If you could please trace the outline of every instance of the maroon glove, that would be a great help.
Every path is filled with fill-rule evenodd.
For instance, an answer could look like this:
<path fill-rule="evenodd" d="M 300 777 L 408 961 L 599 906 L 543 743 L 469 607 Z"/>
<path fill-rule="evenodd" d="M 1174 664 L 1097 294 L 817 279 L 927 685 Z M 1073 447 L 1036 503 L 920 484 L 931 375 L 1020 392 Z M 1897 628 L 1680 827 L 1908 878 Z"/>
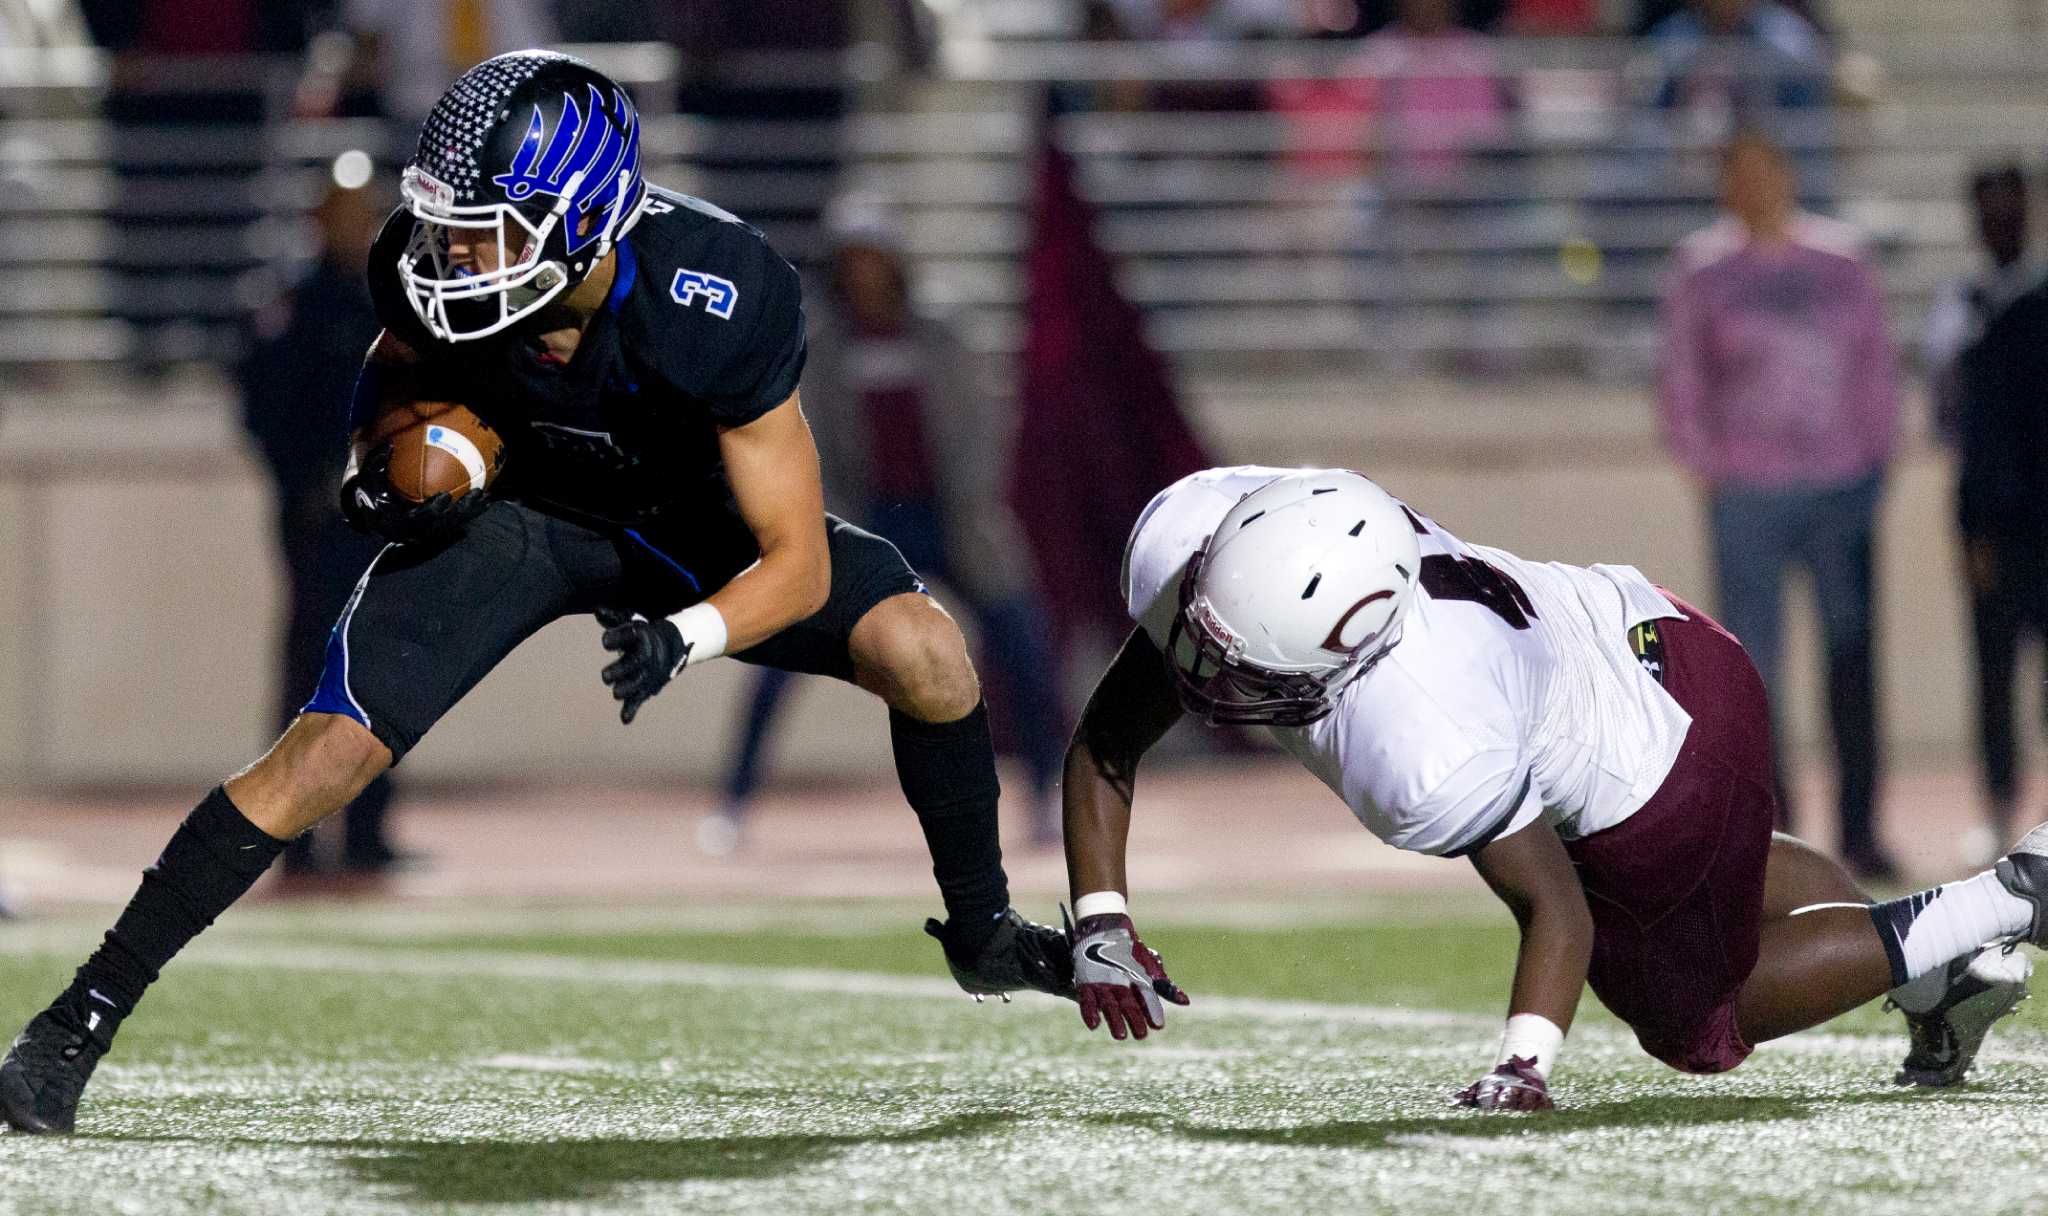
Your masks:
<path fill-rule="evenodd" d="M 1535 1070 L 1534 1058 L 1513 1057 L 1455 1095 L 1453 1101 L 1455 1105 L 1491 1111 L 1538 1111 L 1555 1109 L 1543 1076 Z"/>
<path fill-rule="evenodd" d="M 1081 1016 L 1090 1031 L 1106 1021 L 1113 1039 L 1145 1038 L 1149 1028 L 1164 1029 L 1164 1001 L 1184 1006 L 1191 1002 L 1185 993 L 1167 977 L 1160 957 L 1139 940 L 1129 916 L 1121 914 L 1104 914 L 1089 917 L 1069 928 Z"/>

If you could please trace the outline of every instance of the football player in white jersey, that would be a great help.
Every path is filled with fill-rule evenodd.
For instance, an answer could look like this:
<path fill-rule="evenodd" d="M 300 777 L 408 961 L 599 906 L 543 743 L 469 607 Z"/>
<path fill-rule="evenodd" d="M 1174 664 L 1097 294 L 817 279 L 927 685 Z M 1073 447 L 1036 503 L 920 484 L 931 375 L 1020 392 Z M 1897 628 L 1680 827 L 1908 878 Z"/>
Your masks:
<path fill-rule="evenodd" d="M 1508 1017 L 1496 1065 L 1455 1099 L 1483 1109 L 1548 1109 L 1548 1080 L 1586 985 L 1635 1032 L 1644 1050 L 1677 1069 L 1708 1074 L 1737 1066 L 1756 1043 L 1805 1029 L 1887 993 L 1906 1012 L 1913 1041 L 1900 1084 L 1946 1085 L 1960 1081 L 1992 1023 L 2023 999 L 2030 963 L 2011 944 L 2048 941 L 2048 824 L 2027 835 L 1992 871 L 1899 900 L 1873 904 L 1837 864 L 1794 838 L 1776 833 L 1768 709 L 1761 681 L 1738 641 L 1630 567 L 1541 564 L 1461 541 L 1355 472 L 1243 467 L 1198 472 L 1158 494 L 1139 519 L 1126 552 L 1123 590 L 1136 627 L 1094 691 L 1066 760 L 1063 824 L 1076 923 L 1071 933 L 1084 1022 L 1120 1039 L 1163 1027 L 1166 1003 L 1189 1003 L 1132 925 L 1124 854 L 1140 756 L 1187 712 L 1213 724 L 1264 724 L 1380 838 L 1400 848 L 1469 860 L 1513 913 L 1522 931 Z"/>

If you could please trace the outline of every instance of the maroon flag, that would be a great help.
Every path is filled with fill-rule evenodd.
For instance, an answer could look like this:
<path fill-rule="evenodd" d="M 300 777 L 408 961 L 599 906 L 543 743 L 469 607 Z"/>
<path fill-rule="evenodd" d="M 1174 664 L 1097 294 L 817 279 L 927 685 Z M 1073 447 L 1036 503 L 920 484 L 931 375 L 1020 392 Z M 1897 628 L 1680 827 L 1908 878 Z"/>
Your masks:
<path fill-rule="evenodd" d="M 1141 509 L 1167 484 L 1212 463 L 1181 411 L 1169 368 L 1147 340 L 1141 315 L 1119 290 L 1114 262 L 1094 241 L 1094 210 L 1076 191 L 1073 161 L 1045 138 L 1036 171 L 1027 262 L 1027 329 L 1021 365 L 1018 443 L 1012 498 L 1031 545 L 1056 644 L 1063 653 L 1074 639 L 1099 631 L 1119 640 L 1130 626 L 1118 583 L 1124 545 Z"/>

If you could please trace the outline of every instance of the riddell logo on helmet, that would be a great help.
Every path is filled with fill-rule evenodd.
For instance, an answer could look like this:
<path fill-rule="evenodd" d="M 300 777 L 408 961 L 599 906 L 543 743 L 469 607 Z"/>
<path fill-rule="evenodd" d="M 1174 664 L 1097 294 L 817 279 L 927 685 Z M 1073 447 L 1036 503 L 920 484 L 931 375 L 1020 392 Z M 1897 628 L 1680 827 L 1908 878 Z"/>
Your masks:
<path fill-rule="evenodd" d="M 1366 607 L 1383 599 L 1393 599 L 1394 591 L 1382 589 L 1364 597 L 1345 611 L 1321 644 L 1321 648 L 1331 653 L 1352 657 L 1379 638 L 1381 632 L 1375 629 L 1356 643 L 1346 643 L 1343 639 L 1344 632 L 1356 614 Z"/>
<path fill-rule="evenodd" d="M 416 166 L 405 169 L 404 183 L 410 194 L 433 207 L 445 210 L 454 206 L 455 192 L 451 186 Z"/>
<path fill-rule="evenodd" d="M 1202 598 L 1190 606 L 1190 615 L 1212 638 L 1225 647 L 1233 650 L 1242 644 L 1242 639 L 1218 618 L 1207 600 Z"/>

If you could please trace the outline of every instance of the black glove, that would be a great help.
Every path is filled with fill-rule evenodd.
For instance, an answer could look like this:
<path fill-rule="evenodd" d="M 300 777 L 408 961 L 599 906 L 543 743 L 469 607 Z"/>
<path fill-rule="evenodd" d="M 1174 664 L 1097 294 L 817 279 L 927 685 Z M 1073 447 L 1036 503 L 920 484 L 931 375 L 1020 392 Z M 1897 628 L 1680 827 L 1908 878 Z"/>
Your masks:
<path fill-rule="evenodd" d="M 399 544 L 446 539 L 458 533 L 489 504 L 486 493 L 472 490 L 458 497 L 442 492 L 418 503 L 396 492 L 388 479 L 393 447 L 385 442 L 361 459 L 342 485 L 340 502 L 344 518 L 355 529 Z"/>
<path fill-rule="evenodd" d="M 602 608 L 595 615 L 604 628 L 602 647 L 620 656 L 602 670 L 601 677 L 621 706 L 621 723 L 631 724 L 641 705 L 661 691 L 687 663 L 691 649 L 676 625 L 665 619 L 650 620 L 617 608 Z"/>

